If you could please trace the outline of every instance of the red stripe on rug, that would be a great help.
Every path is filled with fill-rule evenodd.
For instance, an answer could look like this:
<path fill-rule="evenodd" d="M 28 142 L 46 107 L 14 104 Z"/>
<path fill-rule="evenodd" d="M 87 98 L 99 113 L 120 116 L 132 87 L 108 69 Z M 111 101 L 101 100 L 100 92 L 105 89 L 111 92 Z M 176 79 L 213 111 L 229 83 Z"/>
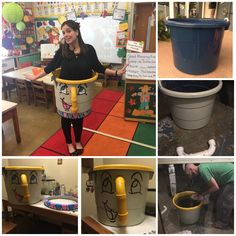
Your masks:
<path fill-rule="evenodd" d="M 116 103 L 117 102 L 107 100 L 99 99 L 93 99 L 92 106 L 92 111 L 108 115 L 109 113 L 112 109 Z"/>
<path fill-rule="evenodd" d="M 40 147 L 34 151 L 31 155 L 32 156 L 60 156 L 60 154 L 50 150 Z"/>
<path fill-rule="evenodd" d="M 95 96 L 95 98 L 108 100 L 117 102 L 123 94 L 123 92 L 110 90 L 106 89 L 104 89 L 104 90 Z"/>

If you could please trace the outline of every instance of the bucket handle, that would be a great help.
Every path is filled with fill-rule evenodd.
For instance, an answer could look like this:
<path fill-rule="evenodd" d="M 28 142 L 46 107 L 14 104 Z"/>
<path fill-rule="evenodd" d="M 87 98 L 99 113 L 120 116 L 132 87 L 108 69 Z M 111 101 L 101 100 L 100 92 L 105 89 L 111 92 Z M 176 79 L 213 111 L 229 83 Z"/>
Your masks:
<path fill-rule="evenodd" d="M 27 177 L 25 174 L 21 174 L 21 185 L 23 189 L 24 197 L 25 201 L 29 203 L 30 194 L 29 191 Z"/>
<path fill-rule="evenodd" d="M 72 113 L 77 113 L 78 109 L 77 104 L 77 96 L 76 91 L 77 93 L 76 88 L 77 87 L 72 86 L 71 89 L 71 100 L 72 108 L 71 109 Z"/>
<path fill-rule="evenodd" d="M 123 177 L 119 176 L 120 177 L 117 177 L 115 181 L 116 187 L 116 196 L 117 200 L 118 216 L 119 224 L 122 226 L 126 226 L 127 224 L 128 214 L 126 200 L 125 182 L 125 179 Z"/>
<path fill-rule="evenodd" d="M 226 17 L 225 16 L 224 21 L 229 22 L 229 19 L 230 18 Z M 229 28 L 230 22 L 228 25 L 228 26 L 225 27 L 225 30 L 228 30 Z"/>

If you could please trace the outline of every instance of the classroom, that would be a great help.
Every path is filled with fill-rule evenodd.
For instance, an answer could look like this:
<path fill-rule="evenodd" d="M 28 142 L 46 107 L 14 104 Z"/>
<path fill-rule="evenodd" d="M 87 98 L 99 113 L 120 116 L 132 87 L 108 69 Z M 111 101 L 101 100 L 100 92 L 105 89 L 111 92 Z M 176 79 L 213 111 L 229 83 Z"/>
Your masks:
<path fill-rule="evenodd" d="M 23 2 L 7 3 L 2 4 L 2 75 L 3 130 L 2 149 L 3 156 L 139 156 L 156 156 L 156 150 L 156 11 L 154 2 Z M 76 61 L 83 60 L 83 68 L 77 68 Z M 76 41 L 76 37 L 80 37 L 80 41 Z M 84 51 L 89 52 L 83 57 Z"/>

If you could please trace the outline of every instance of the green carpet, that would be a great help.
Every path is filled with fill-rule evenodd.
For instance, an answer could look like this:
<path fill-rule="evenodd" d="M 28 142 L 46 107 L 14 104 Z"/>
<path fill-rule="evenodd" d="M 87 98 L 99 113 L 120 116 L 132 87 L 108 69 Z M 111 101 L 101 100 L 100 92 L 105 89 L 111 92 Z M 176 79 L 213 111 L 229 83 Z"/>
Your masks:
<path fill-rule="evenodd" d="M 139 123 L 139 124 L 134 135 L 133 140 L 139 142 L 150 145 L 155 146 L 156 146 L 156 140 L 155 138 L 156 136 L 155 131 L 156 133 L 156 128 L 155 124 L 145 124 Z M 127 156 L 156 156 L 156 150 L 133 144 L 131 144 L 128 151 Z"/>

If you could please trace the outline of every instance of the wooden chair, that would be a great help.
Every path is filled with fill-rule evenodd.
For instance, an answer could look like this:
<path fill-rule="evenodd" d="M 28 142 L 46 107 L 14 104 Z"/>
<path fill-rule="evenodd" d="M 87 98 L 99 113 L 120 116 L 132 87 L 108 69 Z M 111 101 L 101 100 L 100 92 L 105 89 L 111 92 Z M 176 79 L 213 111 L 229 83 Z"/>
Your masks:
<path fill-rule="evenodd" d="M 2 82 L 5 83 L 5 87 L 4 87 L 6 91 L 5 91 L 7 95 L 6 95 L 11 101 L 11 95 L 12 91 L 15 91 L 16 93 L 16 89 L 15 80 L 13 79 L 5 79 L 3 75 L 2 80 Z M 5 73 L 9 72 L 14 71 L 14 68 L 12 68 L 3 72 Z"/>
<path fill-rule="evenodd" d="M 32 103 L 30 102 L 31 98 L 31 94 L 32 92 L 30 87 L 30 83 L 25 80 L 17 79 L 15 80 L 17 95 L 19 103 L 20 102 L 22 102 L 22 99 L 26 98 L 26 99 L 28 103 L 29 106 Z"/>
<path fill-rule="evenodd" d="M 48 109 L 49 106 L 47 94 L 46 85 L 41 81 L 31 81 L 31 85 L 33 90 L 34 102 L 36 107 L 38 104 L 38 102 L 41 103 L 45 104 Z"/>

